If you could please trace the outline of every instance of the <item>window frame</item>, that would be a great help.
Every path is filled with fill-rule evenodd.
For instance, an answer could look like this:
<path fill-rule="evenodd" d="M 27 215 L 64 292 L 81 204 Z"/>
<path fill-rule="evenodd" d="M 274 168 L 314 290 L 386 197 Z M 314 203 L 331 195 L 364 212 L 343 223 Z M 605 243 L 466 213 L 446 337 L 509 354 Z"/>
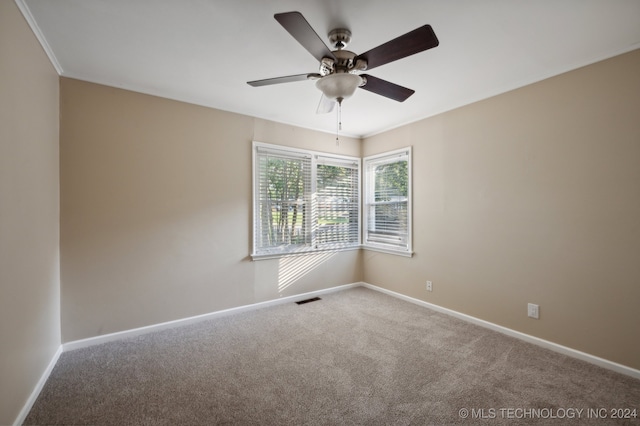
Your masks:
<path fill-rule="evenodd" d="M 363 248 L 381 252 L 409 257 L 413 256 L 412 239 L 412 146 L 363 157 L 362 170 L 363 175 L 362 184 L 363 188 L 362 192 L 363 196 L 361 200 L 363 215 L 361 222 L 361 227 Z M 375 185 L 373 181 L 374 177 L 370 171 L 372 166 L 388 163 L 393 163 L 395 158 L 406 158 L 407 164 L 407 213 L 406 244 L 399 245 L 377 241 L 373 241 L 369 239 L 369 207 L 373 204 L 369 201 L 374 197 Z"/>
<path fill-rule="evenodd" d="M 313 155 L 312 166 L 312 179 L 313 191 L 312 218 L 317 215 L 318 223 L 312 239 L 312 243 L 318 251 L 326 250 L 341 249 L 345 248 L 350 249 L 361 247 L 361 171 L 361 159 L 357 157 L 351 157 L 322 154 Z M 336 234 L 339 236 L 347 235 L 350 239 L 355 236 L 356 240 L 352 243 L 342 243 L 333 241 L 325 242 L 321 242 L 321 233 L 326 235 L 326 231 L 320 223 L 320 212 L 327 212 L 326 204 L 321 207 L 319 202 L 320 194 L 318 187 L 318 170 L 319 166 L 325 166 L 347 168 L 356 171 L 355 178 L 356 182 L 355 189 L 355 198 L 352 202 L 347 204 L 355 205 L 355 211 L 352 212 L 350 208 L 346 210 L 349 214 L 349 218 L 356 218 L 355 232 L 351 232 L 350 227 L 346 234 L 340 232 Z M 334 211 L 341 203 L 336 200 L 332 203 L 329 203 L 330 208 L 327 210 Z M 333 196 L 337 198 L 345 195 L 341 190 Z M 353 186 L 349 189 L 353 190 Z M 353 196 L 353 192 L 349 195 Z"/>
<path fill-rule="evenodd" d="M 253 141 L 252 152 L 252 247 L 251 256 L 253 260 L 277 258 L 287 256 L 332 251 L 352 250 L 361 248 L 362 242 L 361 238 L 362 234 L 362 158 L 343 155 Z M 258 154 L 260 150 L 278 152 L 295 157 L 311 157 L 311 181 L 309 192 L 304 194 L 304 197 L 309 199 L 310 231 L 311 236 L 309 244 L 284 250 L 282 246 L 270 250 L 259 247 L 258 241 L 259 235 L 259 201 L 257 193 L 259 186 Z M 318 208 L 316 204 L 317 184 L 317 172 L 318 164 L 343 165 L 347 167 L 354 166 L 357 170 L 357 214 L 352 215 L 357 219 L 357 241 L 351 244 L 324 244 L 319 246 L 317 242 L 318 218 Z"/>

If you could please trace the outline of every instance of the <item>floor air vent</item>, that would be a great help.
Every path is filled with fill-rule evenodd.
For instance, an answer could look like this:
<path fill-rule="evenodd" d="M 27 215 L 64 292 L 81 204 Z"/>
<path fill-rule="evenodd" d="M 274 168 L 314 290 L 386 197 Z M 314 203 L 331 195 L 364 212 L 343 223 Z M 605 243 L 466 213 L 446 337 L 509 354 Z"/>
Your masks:
<path fill-rule="evenodd" d="M 296 304 L 300 305 L 321 300 L 321 298 L 319 297 L 316 297 L 312 298 L 295 302 Z"/>

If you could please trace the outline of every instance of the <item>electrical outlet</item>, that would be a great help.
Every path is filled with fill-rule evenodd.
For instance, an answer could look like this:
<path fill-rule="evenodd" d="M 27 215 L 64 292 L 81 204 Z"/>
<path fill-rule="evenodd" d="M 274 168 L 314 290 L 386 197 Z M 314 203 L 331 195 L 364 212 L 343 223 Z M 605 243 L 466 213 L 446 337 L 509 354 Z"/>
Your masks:
<path fill-rule="evenodd" d="M 432 282 L 431 281 L 427 281 L 426 284 L 426 290 L 431 292 L 433 290 L 432 286 Z"/>
<path fill-rule="evenodd" d="M 539 319 L 539 305 L 531 303 L 528 303 L 528 317 L 530 317 L 535 319 Z"/>

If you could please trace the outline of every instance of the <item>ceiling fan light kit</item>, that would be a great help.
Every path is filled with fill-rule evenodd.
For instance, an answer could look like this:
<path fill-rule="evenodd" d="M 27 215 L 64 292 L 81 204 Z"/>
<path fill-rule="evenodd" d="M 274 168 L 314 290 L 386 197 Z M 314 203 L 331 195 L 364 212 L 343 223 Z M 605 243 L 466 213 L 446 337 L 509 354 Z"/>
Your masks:
<path fill-rule="evenodd" d="M 327 99 L 334 101 L 341 102 L 353 95 L 358 87 L 364 84 L 364 79 L 358 75 L 350 73 L 341 73 L 339 74 L 330 74 L 321 78 L 316 81 L 316 86 L 323 94 Z"/>
<path fill-rule="evenodd" d="M 274 18 L 319 62 L 319 72 L 294 75 L 247 82 L 255 87 L 306 80 L 316 80 L 316 86 L 323 94 L 317 113 L 324 113 L 333 110 L 332 106 L 327 106 L 328 102 L 342 104 L 343 100 L 353 95 L 358 87 L 368 91 L 400 102 L 404 101 L 415 92 L 412 90 L 370 75 L 359 74 L 357 73 L 380 66 L 438 46 L 439 42 L 430 25 L 425 25 L 359 55 L 344 49 L 351 40 L 352 33 L 347 29 L 340 28 L 330 31 L 328 37 L 335 50 L 331 51 L 313 29 L 300 12 L 290 12 L 275 14 Z"/>

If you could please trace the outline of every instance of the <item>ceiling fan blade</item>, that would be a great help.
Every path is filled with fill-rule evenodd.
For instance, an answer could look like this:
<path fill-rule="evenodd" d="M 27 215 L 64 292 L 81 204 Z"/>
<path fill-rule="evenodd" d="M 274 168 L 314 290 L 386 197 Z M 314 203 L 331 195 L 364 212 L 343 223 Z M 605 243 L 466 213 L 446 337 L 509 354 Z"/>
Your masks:
<path fill-rule="evenodd" d="M 357 59 L 364 59 L 367 63 L 367 70 L 389 63 L 438 46 L 439 42 L 431 26 L 425 25 L 359 55 L 354 60 L 354 64 Z"/>
<path fill-rule="evenodd" d="M 336 102 L 329 99 L 322 95 L 319 103 L 317 109 L 316 114 L 324 114 L 332 112 L 335 106 Z"/>
<path fill-rule="evenodd" d="M 360 87 L 360 88 L 397 101 L 402 102 L 411 96 L 415 91 L 370 75 L 363 74 L 360 76 L 366 78 L 366 84 Z"/>
<path fill-rule="evenodd" d="M 246 82 L 250 85 L 254 87 L 258 87 L 268 85 L 278 84 L 285 83 L 307 80 L 310 74 L 302 74 L 287 76 L 266 79 Z"/>
<path fill-rule="evenodd" d="M 300 12 L 290 12 L 275 14 L 274 17 L 296 40 L 320 62 L 325 57 L 335 59 L 334 55 L 306 20 Z"/>

